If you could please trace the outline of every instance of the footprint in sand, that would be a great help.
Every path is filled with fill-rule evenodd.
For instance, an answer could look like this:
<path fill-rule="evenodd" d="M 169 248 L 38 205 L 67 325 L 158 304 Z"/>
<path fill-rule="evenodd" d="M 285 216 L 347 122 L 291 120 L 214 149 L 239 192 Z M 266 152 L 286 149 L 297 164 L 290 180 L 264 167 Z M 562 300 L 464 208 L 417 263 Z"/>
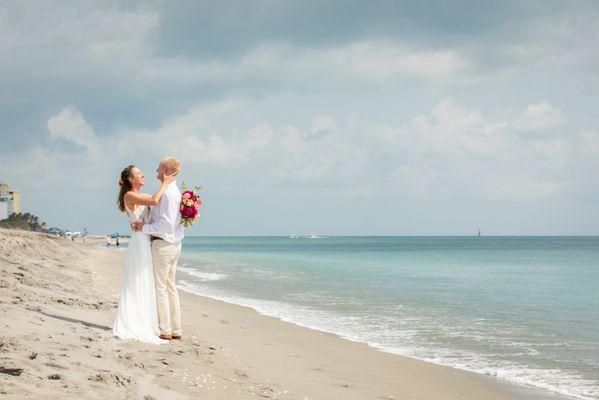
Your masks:
<path fill-rule="evenodd" d="M 236 369 L 234 371 L 235 375 L 239 377 L 239 378 L 246 379 L 248 378 L 248 374 L 244 371 Z"/>

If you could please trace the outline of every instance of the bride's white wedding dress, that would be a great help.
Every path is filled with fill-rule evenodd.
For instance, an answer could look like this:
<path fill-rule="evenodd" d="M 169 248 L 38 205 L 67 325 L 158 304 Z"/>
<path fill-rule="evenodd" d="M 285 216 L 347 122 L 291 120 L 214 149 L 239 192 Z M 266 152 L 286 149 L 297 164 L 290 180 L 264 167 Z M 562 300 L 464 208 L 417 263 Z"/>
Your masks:
<path fill-rule="evenodd" d="M 157 311 L 150 236 L 141 232 L 132 232 L 126 254 L 126 259 L 123 273 L 120 297 L 117 313 L 113 327 L 113 334 L 122 339 L 133 339 L 144 342 L 156 344 L 167 342 L 159 338 L 159 333 L 157 317 Z M 134 222 L 143 218 L 146 223 L 149 219 L 148 206 L 138 206 L 134 211 L 126 210 L 129 220 Z"/>

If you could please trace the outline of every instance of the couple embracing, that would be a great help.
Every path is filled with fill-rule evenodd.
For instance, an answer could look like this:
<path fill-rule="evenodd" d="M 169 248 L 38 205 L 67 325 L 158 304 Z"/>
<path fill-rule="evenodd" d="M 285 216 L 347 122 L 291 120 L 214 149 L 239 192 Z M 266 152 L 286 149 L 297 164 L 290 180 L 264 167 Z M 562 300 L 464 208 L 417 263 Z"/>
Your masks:
<path fill-rule="evenodd" d="M 157 344 L 173 339 L 181 339 L 181 318 L 179 297 L 175 284 L 176 265 L 181 251 L 181 242 L 184 236 L 179 209 L 181 198 L 175 179 L 180 170 L 180 162 L 171 156 L 162 159 L 157 169 L 157 179 L 162 183 L 154 194 L 141 193 L 141 189 L 144 184 L 144 176 L 141 170 L 134 165 L 129 165 L 121 172 L 118 208 L 128 216 L 133 232 L 128 246 L 118 309 L 113 328 L 114 335 L 122 339 L 131 339 Z"/>

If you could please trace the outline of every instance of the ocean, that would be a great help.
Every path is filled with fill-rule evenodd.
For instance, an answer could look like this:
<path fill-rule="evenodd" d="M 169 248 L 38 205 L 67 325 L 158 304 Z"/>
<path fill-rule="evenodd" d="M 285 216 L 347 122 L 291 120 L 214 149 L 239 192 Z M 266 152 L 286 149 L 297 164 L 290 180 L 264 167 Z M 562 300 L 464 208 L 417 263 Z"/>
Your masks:
<path fill-rule="evenodd" d="M 307 327 L 337 334 L 344 338 L 367 343 L 381 350 L 478 373 L 580 399 L 599 399 L 599 237 L 343 237 L 189 237 L 184 240 L 178 276 L 182 288 L 201 295 L 251 307 L 259 312 Z"/>

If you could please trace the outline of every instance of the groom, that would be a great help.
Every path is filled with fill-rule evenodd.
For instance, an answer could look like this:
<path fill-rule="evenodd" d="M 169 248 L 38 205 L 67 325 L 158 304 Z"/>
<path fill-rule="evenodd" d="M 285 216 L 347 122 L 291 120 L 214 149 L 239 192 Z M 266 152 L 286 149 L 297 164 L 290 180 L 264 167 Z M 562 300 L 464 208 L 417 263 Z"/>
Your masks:
<path fill-rule="evenodd" d="M 181 320 L 179 296 L 175 284 L 176 267 L 181 250 L 181 242 L 184 236 L 184 229 L 181 224 L 179 208 L 181 199 L 181 194 L 174 180 L 163 193 L 158 205 L 152 207 L 150 223 L 136 226 L 136 230 L 140 230 L 144 233 L 151 235 L 152 243 L 152 254 L 158 316 L 158 322 L 160 333 L 160 338 L 168 340 L 175 339 L 181 339 Z M 157 179 L 162 182 L 165 174 L 170 175 L 177 175 L 180 169 L 180 163 L 176 158 L 168 157 L 162 159 L 157 169 Z"/>

